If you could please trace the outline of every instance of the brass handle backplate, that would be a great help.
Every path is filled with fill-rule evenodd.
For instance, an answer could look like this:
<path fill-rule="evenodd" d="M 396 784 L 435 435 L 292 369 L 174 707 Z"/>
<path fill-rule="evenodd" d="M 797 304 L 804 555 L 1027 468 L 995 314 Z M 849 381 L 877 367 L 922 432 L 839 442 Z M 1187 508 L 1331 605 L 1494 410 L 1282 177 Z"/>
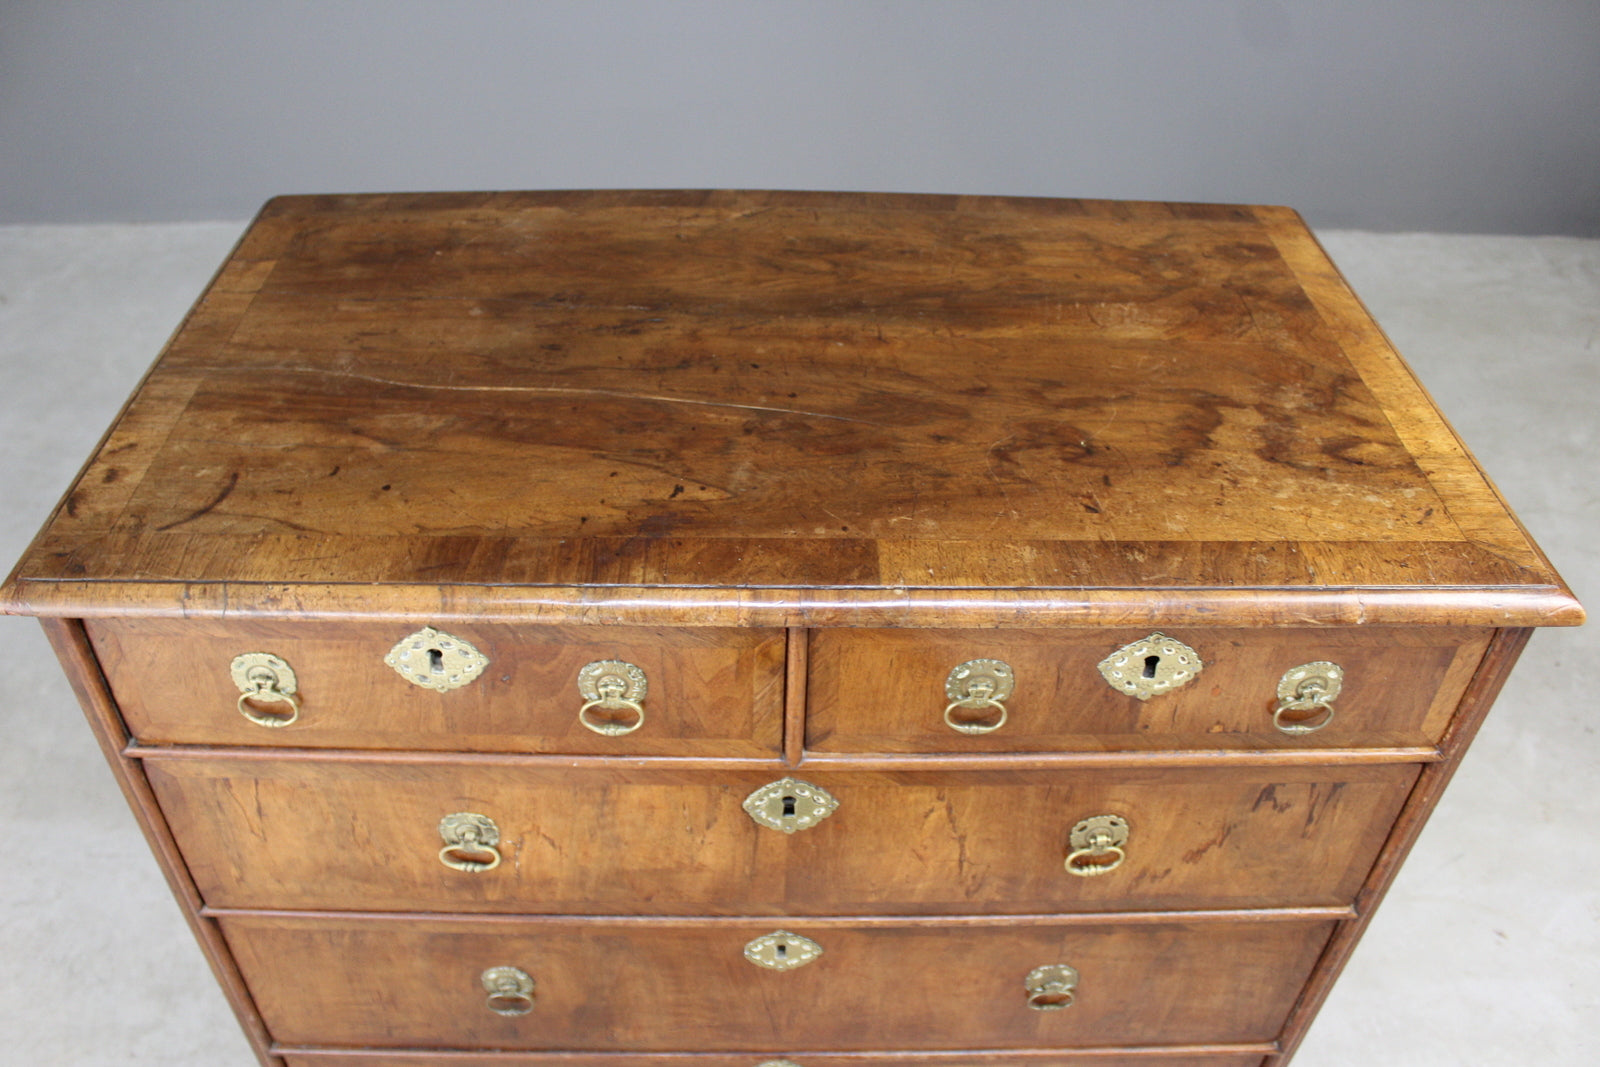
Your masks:
<path fill-rule="evenodd" d="M 1320 730 L 1331 722 L 1334 716 L 1332 702 L 1342 690 L 1343 669 L 1336 664 L 1326 661 L 1316 661 L 1293 668 L 1284 674 L 1277 688 L 1278 704 L 1273 715 L 1273 725 L 1282 732 L 1293 735 L 1301 735 Z"/>
<path fill-rule="evenodd" d="M 1094 816 L 1081 821 L 1072 828 L 1069 837 L 1071 849 L 1065 860 L 1065 868 L 1068 873 L 1083 877 L 1091 877 L 1108 873 L 1120 866 L 1126 857 L 1124 847 L 1129 840 L 1129 823 L 1121 816 L 1108 814 Z"/>
<path fill-rule="evenodd" d="M 945 684 L 945 693 L 950 702 L 944 710 L 944 722 L 950 729 L 967 734 L 984 734 L 996 731 L 1006 724 L 1008 714 L 1004 702 L 1013 692 L 1015 681 L 1013 669 L 1003 661 L 992 659 L 977 659 L 960 664 L 949 672 Z M 957 708 L 999 714 L 980 719 L 953 716 Z"/>
<path fill-rule="evenodd" d="M 447 815 L 439 822 L 438 831 L 445 844 L 438 854 L 441 862 L 446 866 L 459 871 L 477 873 L 492 870 L 501 863 L 502 857 L 497 847 L 500 840 L 500 831 L 492 818 L 472 812 L 459 812 Z"/>
<path fill-rule="evenodd" d="M 481 976 L 481 983 L 487 994 L 486 1007 L 491 1011 L 504 1016 L 518 1016 L 528 1014 L 534 1007 L 535 981 L 525 972 L 513 966 L 499 966 L 486 969 Z"/>
<path fill-rule="evenodd" d="M 583 726 L 594 732 L 609 736 L 625 735 L 637 730 L 645 723 L 645 712 L 642 703 L 647 693 L 648 684 L 645 672 L 634 664 L 618 660 L 592 661 L 578 672 L 577 685 L 580 693 L 586 701 L 579 710 L 578 717 Z M 600 718 L 590 714 L 596 708 L 609 712 L 631 712 L 630 719 Z"/>
<path fill-rule="evenodd" d="M 240 655 L 231 662 L 231 678 L 240 691 L 237 703 L 238 710 L 245 718 L 259 726 L 277 728 L 288 726 L 298 719 L 301 707 L 297 692 L 297 681 L 294 671 L 282 658 L 269 653 L 253 652 Z M 257 705 L 275 703 L 286 705 L 288 710 L 280 715 L 264 710 Z"/>
<path fill-rule="evenodd" d="M 1034 1010 L 1045 1011 L 1060 1010 L 1070 1007 L 1074 1003 L 1079 979 L 1079 973 L 1067 964 L 1040 966 L 1029 973 L 1024 982 L 1028 998 L 1028 1007 Z"/>

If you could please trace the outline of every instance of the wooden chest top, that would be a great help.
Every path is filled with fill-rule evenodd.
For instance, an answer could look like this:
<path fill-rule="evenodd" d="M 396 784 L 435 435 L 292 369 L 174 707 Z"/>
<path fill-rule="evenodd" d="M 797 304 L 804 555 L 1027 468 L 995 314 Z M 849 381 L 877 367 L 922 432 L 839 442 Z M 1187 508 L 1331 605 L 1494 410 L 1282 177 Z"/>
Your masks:
<path fill-rule="evenodd" d="M 507 616 L 554 621 L 806 625 L 1053 625 L 1391 623 L 1522 625 L 1577 623 L 1583 614 L 1294 213 L 1282 208 L 957 197 L 740 192 L 642 192 L 296 197 L 269 202 L 189 316 L 2 593 L 7 609 L 37 614 Z"/>

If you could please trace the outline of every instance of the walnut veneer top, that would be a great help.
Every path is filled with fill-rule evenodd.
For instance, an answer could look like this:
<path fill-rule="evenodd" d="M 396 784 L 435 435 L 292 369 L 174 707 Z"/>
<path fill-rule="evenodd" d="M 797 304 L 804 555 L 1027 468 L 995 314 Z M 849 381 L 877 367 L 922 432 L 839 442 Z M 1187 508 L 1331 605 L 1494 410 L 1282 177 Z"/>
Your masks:
<path fill-rule="evenodd" d="M 130 613 L 487 616 L 593 621 L 910 625 L 1385 622 L 1515 625 L 1579 622 L 1580 610 L 1294 213 L 1282 208 L 925 196 L 739 192 L 599 192 L 278 198 L 264 208 L 3 591 L 10 610 L 44 614 Z"/>

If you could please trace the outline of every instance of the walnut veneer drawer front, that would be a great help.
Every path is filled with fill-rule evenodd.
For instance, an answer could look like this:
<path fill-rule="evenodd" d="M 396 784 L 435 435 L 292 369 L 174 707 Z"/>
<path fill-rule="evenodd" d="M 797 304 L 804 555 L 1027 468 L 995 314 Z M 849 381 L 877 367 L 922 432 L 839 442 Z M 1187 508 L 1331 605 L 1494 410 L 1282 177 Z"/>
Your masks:
<path fill-rule="evenodd" d="M 823 771 L 797 778 L 753 772 L 612 770 L 150 758 L 147 771 L 203 896 L 213 906 L 633 914 L 774 913 L 1032 912 L 1344 905 L 1351 902 L 1417 776 L 1412 765 L 1142 771 L 875 773 Z M 785 791 L 809 814 L 820 786 L 834 809 L 812 825 L 789 832 L 756 822 L 745 809 L 749 797 L 775 781 L 781 789 L 768 808 L 781 818 Z M 440 826 L 445 818 L 479 819 L 495 840 L 451 848 Z M 1099 818 L 1120 824 L 1120 845 L 1097 853 L 1073 832 Z"/>
<path fill-rule="evenodd" d="M 1487 631 L 1442 628 L 1405 630 L 1343 629 L 1252 631 L 1173 628 L 1161 631 L 909 630 L 821 630 L 812 635 L 807 746 L 821 752 L 964 752 L 1203 748 L 1291 748 L 1353 746 L 1431 746 L 1437 742 L 1488 644 Z M 1312 676 L 1336 668 L 1338 689 L 1317 707 L 1311 700 L 1277 714 L 1306 683 L 1290 673 L 1309 666 Z M 960 672 L 974 664 L 973 674 L 999 670 L 1004 699 L 972 697 Z M 1118 658 L 1127 659 L 1120 684 L 1107 679 L 1099 665 Z M 1138 695 L 1114 686 L 1135 687 L 1148 681 L 1160 686 Z"/>
<path fill-rule="evenodd" d="M 479 623 L 437 628 L 421 640 L 409 641 L 420 626 L 322 623 L 222 625 L 200 621 L 110 620 L 90 623 L 91 638 L 130 729 L 141 741 L 367 749 L 432 749 L 642 755 L 772 756 L 781 747 L 784 643 L 782 631 L 705 628 L 675 629 L 511 626 Z M 292 672 L 294 692 L 246 689 L 235 676 L 234 661 L 250 653 L 277 658 Z M 613 664 L 624 682 L 642 678 L 642 694 L 623 692 L 610 709 L 580 688 L 589 664 Z M 397 645 L 408 651 L 427 684 L 417 685 L 388 662 Z M 474 664 L 473 653 L 483 662 L 448 689 L 432 688 L 454 668 L 453 657 Z M 274 676 L 287 673 L 274 663 L 265 669 Z"/>
<path fill-rule="evenodd" d="M 1271 1039 L 1333 928 L 1329 922 L 1285 921 L 1090 924 L 1051 922 L 919 924 L 895 921 L 519 920 L 493 922 L 415 918 L 402 922 L 314 917 L 229 915 L 220 921 L 270 1030 L 279 1043 L 395 1047 L 630 1050 L 936 1049 L 1174 1044 Z M 522 972 L 521 993 L 491 1004 L 483 976 L 497 967 Z M 774 970 L 750 962 L 772 934 L 786 946 L 792 969 Z M 1061 981 L 1055 995 L 1073 1002 L 1067 1010 L 1038 1010 L 1053 995 L 1044 982 Z M 1051 975 L 1029 978 L 1042 968 L 1070 968 L 1076 976 Z"/>

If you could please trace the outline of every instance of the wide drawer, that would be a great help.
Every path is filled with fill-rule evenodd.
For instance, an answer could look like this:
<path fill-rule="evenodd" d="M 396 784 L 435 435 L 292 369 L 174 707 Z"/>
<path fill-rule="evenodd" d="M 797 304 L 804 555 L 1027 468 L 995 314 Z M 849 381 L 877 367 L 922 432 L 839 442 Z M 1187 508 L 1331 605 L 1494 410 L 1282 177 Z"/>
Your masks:
<path fill-rule="evenodd" d="M 906 1052 L 874 1050 L 867 1054 L 787 1053 L 784 1058 L 795 1067 L 1260 1067 L 1265 1051 L 1208 1051 L 1187 1047 L 1141 1050 L 1044 1050 L 997 1052 Z M 306 1050 L 282 1053 L 287 1067 L 788 1067 L 768 1054 L 752 1052 L 741 1054 L 645 1054 L 498 1052 L 437 1054 L 430 1052 L 364 1052 Z"/>
<path fill-rule="evenodd" d="M 821 752 L 961 752 L 1432 746 L 1438 741 L 1488 642 L 1490 631 L 1459 629 L 1324 628 L 1276 630 L 1175 630 L 1166 635 L 1189 646 L 1202 665 L 1187 681 L 1143 699 L 1112 687 L 1098 665 L 1122 648 L 1142 643 L 1152 632 L 1125 630 L 816 630 L 810 636 L 806 747 Z M 1331 719 L 1319 708 L 1279 717 L 1284 724 L 1319 726 L 1307 732 L 1286 733 L 1274 725 L 1281 679 L 1296 667 L 1331 662 L 1342 670 L 1341 690 L 1330 703 Z M 1007 664 L 1014 689 L 1003 701 L 1004 722 L 995 706 L 955 707 L 947 682 L 961 665 L 986 659 Z M 1161 646 L 1176 647 L 1160 641 L 1141 651 L 1129 670 L 1158 670 Z"/>
<path fill-rule="evenodd" d="M 797 771 L 795 780 L 758 772 L 485 766 L 471 763 L 149 758 L 147 772 L 205 901 L 222 907 L 624 914 L 794 913 L 1027 912 L 1344 905 L 1352 901 L 1416 777 L 1416 765 L 1045 771 L 896 772 Z M 813 825 L 790 832 L 758 824 L 744 808 L 747 797 L 775 780 L 787 783 L 769 803 L 781 815 L 786 791 L 807 812 L 807 784 L 827 791 L 838 807 Z M 474 845 L 448 850 L 440 820 L 456 814 L 484 817 L 493 825 L 494 853 Z M 1127 836 L 1116 852 L 1073 842 L 1078 825 L 1107 815 L 1121 821 Z"/>
<path fill-rule="evenodd" d="M 478 676 L 454 689 L 439 690 L 412 683 L 385 660 L 391 650 L 422 627 L 403 623 L 350 625 L 320 622 L 217 623 L 197 620 L 124 619 L 89 622 L 91 640 L 131 732 L 143 742 L 389 749 L 433 749 L 625 755 L 772 756 L 781 746 L 785 639 L 783 631 L 705 628 L 552 627 L 474 623 L 450 625 L 444 635 L 416 642 L 413 671 L 449 673 L 452 655 L 466 641 L 489 661 Z M 628 733 L 598 733 L 579 719 L 590 698 L 580 687 L 580 673 L 591 663 L 626 663 L 638 668 L 644 679 L 644 694 L 633 698 L 645 719 Z M 275 656 L 295 674 L 294 702 L 269 695 L 244 698 L 231 668 L 236 658 L 248 652 Z M 601 728 L 627 729 L 639 720 L 635 709 L 600 705 L 583 714 Z M 288 726 L 259 725 L 240 711 L 245 709 L 270 722 L 287 717 L 295 705 L 299 716 Z M 440 653 L 436 647 L 452 637 L 458 642 Z"/>
<path fill-rule="evenodd" d="M 1039 919 L 1018 925 L 956 920 L 639 920 L 376 918 L 226 915 L 219 919 L 269 1031 L 278 1043 L 420 1048 L 743 1051 L 1093 1047 L 1272 1040 L 1335 924 L 1327 921 L 1098 922 Z M 1074 1003 L 1061 1010 L 1035 1010 L 1026 983 L 1041 967 L 1075 970 Z M 807 938 L 821 953 L 794 970 L 770 970 L 748 960 L 774 934 L 798 955 Z M 524 999 L 502 996 L 496 1006 L 527 1013 L 508 1017 L 491 1010 L 485 984 L 513 977 L 501 967 L 525 974 Z"/>

